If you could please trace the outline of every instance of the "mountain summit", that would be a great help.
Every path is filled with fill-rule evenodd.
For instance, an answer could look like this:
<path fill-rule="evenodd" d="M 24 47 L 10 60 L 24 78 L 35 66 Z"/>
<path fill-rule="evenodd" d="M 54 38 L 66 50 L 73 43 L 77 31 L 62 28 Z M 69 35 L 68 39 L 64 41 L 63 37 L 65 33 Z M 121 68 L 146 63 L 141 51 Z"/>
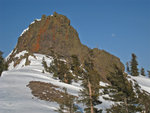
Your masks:
<path fill-rule="evenodd" d="M 19 62 L 19 59 L 14 58 L 15 55 L 20 52 L 25 50 L 29 52 L 30 54 L 34 53 L 38 53 L 48 55 L 52 55 L 56 54 L 62 57 L 68 61 L 72 55 L 76 55 L 79 59 L 82 65 L 85 60 L 92 60 L 92 61 L 94 65 L 94 69 L 97 70 L 102 79 L 102 80 L 107 81 L 106 77 L 109 73 L 114 71 L 113 67 L 115 65 L 122 70 L 124 70 L 124 67 L 119 58 L 116 57 L 103 50 L 100 50 L 96 48 L 92 49 L 89 48 L 81 43 L 77 32 L 70 24 L 70 20 L 65 16 L 54 12 L 54 14 L 49 16 L 43 15 L 42 18 L 31 23 L 27 29 L 22 33 L 18 40 L 17 46 L 16 47 L 13 51 L 8 61 L 10 63 L 13 61 L 15 61 L 14 65 Z"/>
<path fill-rule="evenodd" d="M 150 84 L 149 86 L 150 79 L 140 76 L 133 77 L 124 72 L 124 67 L 119 58 L 103 50 L 99 50 L 98 48 L 91 49 L 81 43 L 78 34 L 74 28 L 70 24 L 70 20 L 65 16 L 58 14 L 55 11 L 54 14 L 50 16 L 43 15 L 41 19 L 38 19 L 31 23 L 28 28 L 23 31 L 18 40 L 18 42 L 15 48 L 6 59 L 8 66 L 8 71 L 4 71 L 0 80 L 0 104 L 0 112 L 5 113 L 10 113 L 10 111 L 13 113 L 28 113 L 32 111 L 32 113 L 55 113 L 59 112 L 68 113 L 84 113 L 82 112 L 91 113 L 135 113 L 139 112 L 150 113 L 150 104 L 149 106 L 150 98 Z"/>
<path fill-rule="evenodd" d="M 64 56 L 72 54 L 73 53 L 69 53 L 75 48 L 78 49 L 81 45 L 80 41 L 78 37 L 78 33 L 76 31 L 70 24 L 70 20 L 65 16 L 58 14 L 55 11 L 54 14 L 50 16 L 43 15 L 41 19 L 39 21 L 35 20 L 30 26 L 29 24 L 29 29 L 24 33 L 21 35 L 18 41 L 17 48 L 19 48 L 19 51 L 26 50 L 27 50 L 34 53 L 50 54 L 52 50 L 59 53 L 59 54 L 63 54 Z"/>

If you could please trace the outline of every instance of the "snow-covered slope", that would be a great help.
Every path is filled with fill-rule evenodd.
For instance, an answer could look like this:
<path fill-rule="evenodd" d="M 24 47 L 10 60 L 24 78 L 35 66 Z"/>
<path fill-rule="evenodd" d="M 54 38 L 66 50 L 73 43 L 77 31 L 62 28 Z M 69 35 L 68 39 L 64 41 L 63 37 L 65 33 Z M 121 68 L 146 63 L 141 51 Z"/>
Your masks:
<path fill-rule="evenodd" d="M 55 108 L 56 110 L 58 106 L 56 103 L 47 103 L 49 102 L 39 100 L 33 97 L 29 88 L 25 86 L 29 83 L 29 81 L 37 80 L 40 81 L 49 82 L 48 77 L 42 76 L 42 74 L 38 74 L 37 71 L 24 69 L 17 69 L 19 70 L 15 70 L 4 72 L 2 77 L 0 79 L 0 113 L 45 113 L 54 112 Z"/>
<path fill-rule="evenodd" d="M 149 78 L 142 76 L 134 77 L 132 76 L 133 79 L 136 80 L 139 85 L 140 85 L 141 89 L 142 89 L 150 93 L 150 78 Z"/>
<path fill-rule="evenodd" d="M 43 57 L 46 58 L 48 65 L 51 61 L 52 57 L 46 57 L 45 55 L 35 54 L 35 58 L 31 56 L 30 55 L 29 59 L 31 62 L 29 66 L 24 66 L 23 62 L 22 62 L 16 67 L 13 70 L 11 67 L 9 71 L 7 71 L 3 72 L 2 76 L 0 79 L 0 113 L 52 113 L 57 112 L 54 110 L 57 110 L 59 106 L 57 103 L 53 102 L 48 102 L 40 100 L 36 98 L 33 98 L 33 95 L 31 94 L 31 90 L 25 85 L 28 85 L 30 81 L 40 81 L 53 84 L 60 87 L 61 88 L 65 87 L 67 88 L 69 93 L 74 95 L 78 95 L 79 90 L 82 89 L 78 86 L 80 85 L 71 85 L 60 82 L 57 80 L 53 79 L 51 74 L 47 74 L 41 73 L 44 68 L 42 66 L 42 59 Z"/>
<path fill-rule="evenodd" d="M 32 95 L 30 88 L 25 85 L 28 85 L 30 81 L 39 81 L 53 84 L 62 88 L 64 87 L 67 88 L 68 93 L 73 95 L 78 96 L 79 91 L 81 90 L 80 83 L 81 82 L 77 83 L 73 82 L 72 84 L 66 84 L 57 80 L 52 77 L 52 74 L 46 73 L 42 73 L 44 69 L 42 65 L 42 59 L 44 58 L 47 63 L 47 65 L 51 65 L 50 64 L 53 59 L 53 57 L 39 54 L 34 54 L 33 56 L 29 56 L 28 59 L 30 61 L 30 65 L 27 66 L 25 65 L 26 59 L 22 59 L 20 63 L 14 67 L 13 62 L 10 63 L 9 67 L 9 71 L 7 71 L 3 72 L 2 77 L 0 77 L 0 113 L 55 113 L 59 106 L 56 102 L 49 102 L 37 99 L 37 98 Z M 130 78 L 133 80 L 133 79 L 137 81 L 143 90 L 145 90 L 150 93 L 150 79 L 140 76 L 138 77 L 134 77 Z M 99 97 L 100 101 L 102 101 L 102 104 L 98 105 L 97 108 L 102 109 L 103 109 L 103 113 L 105 113 L 105 109 L 110 108 L 113 103 L 114 105 L 114 102 L 107 100 L 103 99 L 104 96 L 106 97 L 110 95 L 108 95 L 103 95 Z M 24 55 L 24 54 L 29 52 L 25 51 L 19 53 L 14 57 L 20 57 Z M 100 83 L 101 86 L 107 86 L 108 84 L 101 82 Z M 80 104 L 81 110 L 83 110 L 84 109 L 82 104 L 81 106 Z"/>

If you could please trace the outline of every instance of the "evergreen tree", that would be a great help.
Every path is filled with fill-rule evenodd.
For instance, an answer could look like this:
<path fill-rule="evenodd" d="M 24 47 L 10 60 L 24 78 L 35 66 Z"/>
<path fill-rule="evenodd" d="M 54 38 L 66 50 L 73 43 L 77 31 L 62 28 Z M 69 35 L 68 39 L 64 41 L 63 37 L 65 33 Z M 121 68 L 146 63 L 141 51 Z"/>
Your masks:
<path fill-rule="evenodd" d="M 83 88 L 80 93 L 80 95 L 81 99 L 80 100 L 78 100 L 86 105 L 86 108 L 84 109 L 86 113 L 94 113 L 98 112 L 98 108 L 97 110 L 94 106 L 102 103 L 98 100 L 99 96 L 99 91 L 100 87 L 99 83 L 100 81 L 99 77 L 100 79 L 98 72 L 93 69 L 93 65 L 92 61 L 88 61 L 90 62 L 85 61 L 84 64 L 84 69 L 85 69 L 84 73 L 82 77 L 82 83 L 81 85 Z"/>
<path fill-rule="evenodd" d="M 134 76 L 138 76 L 139 74 L 137 66 L 138 66 L 138 63 L 136 59 L 136 56 L 133 52 L 132 56 L 131 63 L 130 67 L 131 66 L 130 70 L 131 68 L 131 75 Z"/>
<path fill-rule="evenodd" d="M 127 61 L 126 66 L 126 70 L 129 74 L 130 72 L 129 63 Z"/>
<path fill-rule="evenodd" d="M 111 73 L 111 75 L 107 78 L 110 82 L 112 84 L 112 88 L 111 92 L 108 93 L 110 93 L 109 96 L 112 97 L 111 100 L 116 101 L 120 101 L 121 103 L 114 106 L 111 109 L 107 110 L 112 113 L 119 113 L 117 112 L 124 113 L 132 113 L 136 112 L 137 108 L 138 108 L 140 107 L 136 106 L 138 104 L 138 100 L 132 86 L 132 82 L 131 84 L 126 78 L 127 75 L 122 72 L 122 70 L 120 70 L 117 66 L 113 67 L 116 69 L 115 73 Z"/>
<path fill-rule="evenodd" d="M 59 113 L 75 113 L 77 110 L 77 108 L 74 103 L 75 101 L 75 97 L 71 95 L 69 95 L 66 88 L 63 88 L 64 92 L 64 94 L 63 98 L 64 98 L 62 103 L 59 105 L 60 107 L 58 110 Z"/>
<path fill-rule="evenodd" d="M 42 63 L 42 64 L 46 71 L 48 70 L 48 67 L 44 57 L 43 56 Z"/>
<path fill-rule="evenodd" d="M 48 69 L 49 72 L 52 73 L 53 73 L 53 77 L 58 78 L 63 82 L 70 84 L 71 83 L 73 78 L 74 78 L 70 71 L 69 70 L 69 69 L 66 63 L 63 61 L 56 58 L 55 58 L 53 62 L 51 63 L 49 68 Z"/>
<path fill-rule="evenodd" d="M 150 113 L 150 94 L 149 94 L 145 91 L 143 91 L 139 93 L 139 98 L 140 96 L 139 101 L 140 105 L 141 103 L 143 113 Z"/>
<path fill-rule="evenodd" d="M 141 75 L 146 76 L 145 73 L 145 72 L 144 68 L 141 68 Z"/>
<path fill-rule="evenodd" d="M 71 56 L 72 60 L 71 65 L 71 69 L 74 74 L 75 75 L 76 75 L 74 78 L 75 82 L 77 82 L 78 81 L 80 76 L 81 76 L 83 71 L 81 67 L 80 66 L 80 62 L 77 56 L 78 55 L 73 55 Z"/>
<path fill-rule="evenodd" d="M 0 76 L 3 71 L 3 59 L 2 54 L 3 54 L 0 50 Z"/>
<path fill-rule="evenodd" d="M 0 75 L 1 77 L 1 73 L 5 70 L 7 70 L 8 66 L 4 59 L 2 55 L 4 53 L 0 51 Z"/>

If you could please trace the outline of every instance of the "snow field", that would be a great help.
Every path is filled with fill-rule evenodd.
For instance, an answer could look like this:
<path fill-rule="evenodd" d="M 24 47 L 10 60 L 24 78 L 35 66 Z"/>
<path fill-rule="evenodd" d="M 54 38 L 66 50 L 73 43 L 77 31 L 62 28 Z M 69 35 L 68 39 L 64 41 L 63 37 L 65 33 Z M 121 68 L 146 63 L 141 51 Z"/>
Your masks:
<path fill-rule="evenodd" d="M 56 102 L 49 102 L 41 100 L 38 99 L 31 94 L 31 89 L 25 86 L 28 85 L 30 81 L 39 81 L 53 84 L 54 85 L 59 86 L 58 90 L 60 90 L 65 87 L 66 88 L 67 88 L 68 93 L 77 96 L 82 88 L 80 85 L 81 81 L 77 82 L 79 83 L 74 82 L 71 84 L 66 84 L 58 80 L 54 79 L 52 74 L 46 73 L 42 73 L 44 69 L 43 65 L 42 67 L 42 63 L 43 57 L 49 67 L 53 59 L 53 57 L 40 54 L 34 54 L 34 56 L 29 56 L 28 59 L 30 61 L 30 65 L 26 66 L 25 65 L 26 59 L 22 59 L 22 60 L 15 68 L 14 66 L 14 62 L 9 63 L 9 71 L 7 71 L 3 72 L 2 76 L 0 79 L 0 113 L 55 113 L 59 106 Z M 127 80 L 136 80 L 142 89 L 150 93 L 150 79 L 147 78 L 142 76 L 134 77 L 133 77 L 129 75 L 131 77 Z M 99 109 L 103 109 L 103 113 L 106 113 L 106 109 L 111 107 L 115 103 L 111 101 L 107 100 L 106 100 L 102 97 L 109 97 L 109 95 L 101 95 L 99 98 L 100 101 L 102 101 L 102 104 L 95 106 Z M 23 51 L 14 56 L 20 58 L 20 56 L 24 56 L 27 51 Z M 109 84 L 102 82 L 100 82 L 100 86 L 107 87 Z M 79 105 L 83 111 L 85 106 L 80 104 Z M 100 92 L 103 92 L 103 89 L 101 89 Z"/>

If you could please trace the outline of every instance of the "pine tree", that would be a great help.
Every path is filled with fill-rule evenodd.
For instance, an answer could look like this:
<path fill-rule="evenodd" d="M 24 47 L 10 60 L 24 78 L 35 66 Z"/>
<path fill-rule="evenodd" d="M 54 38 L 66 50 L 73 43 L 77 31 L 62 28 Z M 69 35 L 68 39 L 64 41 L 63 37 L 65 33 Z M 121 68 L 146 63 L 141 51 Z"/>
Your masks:
<path fill-rule="evenodd" d="M 86 108 L 84 109 L 86 113 L 93 113 L 98 112 L 98 108 L 97 110 L 94 106 L 102 103 L 98 100 L 99 96 L 99 91 L 100 87 L 99 83 L 100 81 L 99 77 L 100 78 L 98 73 L 93 68 L 93 64 L 90 60 L 89 62 L 85 61 L 84 64 L 84 69 L 85 69 L 84 73 L 82 77 L 82 83 L 81 85 L 83 88 L 80 93 L 80 96 L 81 98 L 82 99 L 78 100 L 86 105 Z"/>
<path fill-rule="evenodd" d="M 131 63 L 130 67 L 131 66 L 130 70 L 131 68 L 131 75 L 134 76 L 138 76 L 139 74 L 137 66 L 138 66 L 138 63 L 136 59 L 136 56 L 133 52 L 132 56 Z"/>
<path fill-rule="evenodd" d="M 75 101 L 75 97 L 71 95 L 69 95 L 66 88 L 63 88 L 64 93 L 64 97 L 62 98 L 64 98 L 62 103 L 59 105 L 60 107 L 58 110 L 59 113 L 75 113 L 77 110 L 77 108 L 74 103 Z"/>
<path fill-rule="evenodd" d="M 0 51 L 0 75 L 1 77 L 1 73 L 5 70 L 7 70 L 8 66 L 4 59 L 2 55 L 4 53 Z"/>
<path fill-rule="evenodd" d="M 61 81 L 66 83 L 71 84 L 73 78 L 74 78 L 70 71 L 69 70 L 69 69 L 66 63 L 63 61 L 56 58 L 55 58 L 50 65 L 50 67 L 48 69 L 49 72 L 52 73 L 53 73 L 53 77 L 56 78 L 57 78 Z"/>
<path fill-rule="evenodd" d="M 74 78 L 75 82 L 77 82 L 78 81 L 80 76 L 82 75 L 82 71 L 83 71 L 81 67 L 80 66 L 80 62 L 77 56 L 78 55 L 72 55 L 71 58 L 72 60 L 71 65 L 71 69 L 74 75 L 76 75 Z"/>
<path fill-rule="evenodd" d="M 149 105 L 150 99 L 150 95 L 145 91 L 143 91 L 139 93 L 139 98 L 140 96 L 139 101 L 139 102 L 142 106 L 142 110 L 143 112 L 141 113 L 150 113 L 150 103 Z"/>
<path fill-rule="evenodd" d="M 145 73 L 145 72 L 144 68 L 141 68 L 141 75 L 146 76 Z"/>
<path fill-rule="evenodd" d="M 113 68 L 116 70 L 115 73 L 111 73 L 109 77 L 107 78 L 110 82 L 112 85 L 112 90 L 113 88 L 112 92 L 108 92 L 110 93 L 109 96 L 112 97 L 113 102 L 114 101 L 120 101 L 121 103 L 114 106 L 110 109 L 108 111 L 112 113 L 119 113 L 117 112 L 126 113 L 132 113 L 137 111 L 135 110 L 139 107 L 135 105 L 139 104 L 138 103 L 138 98 L 137 100 L 136 95 L 134 91 L 133 90 L 132 83 L 129 82 L 126 78 L 127 75 L 121 70 L 116 66 Z"/>
<path fill-rule="evenodd" d="M 130 72 L 129 63 L 127 61 L 126 66 L 126 70 L 129 74 Z"/>
<path fill-rule="evenodd" d="M 2 54 L 3 54 L 0 50 L 0 76 L 3 70 L 3 59 Z"/>
<path fill-rule="evenodd" d="M 42 63 L 42 64 L 45 70 L 47 71 L 48 69 L 48 67 L 44 57 L 43 56 Z"/>

